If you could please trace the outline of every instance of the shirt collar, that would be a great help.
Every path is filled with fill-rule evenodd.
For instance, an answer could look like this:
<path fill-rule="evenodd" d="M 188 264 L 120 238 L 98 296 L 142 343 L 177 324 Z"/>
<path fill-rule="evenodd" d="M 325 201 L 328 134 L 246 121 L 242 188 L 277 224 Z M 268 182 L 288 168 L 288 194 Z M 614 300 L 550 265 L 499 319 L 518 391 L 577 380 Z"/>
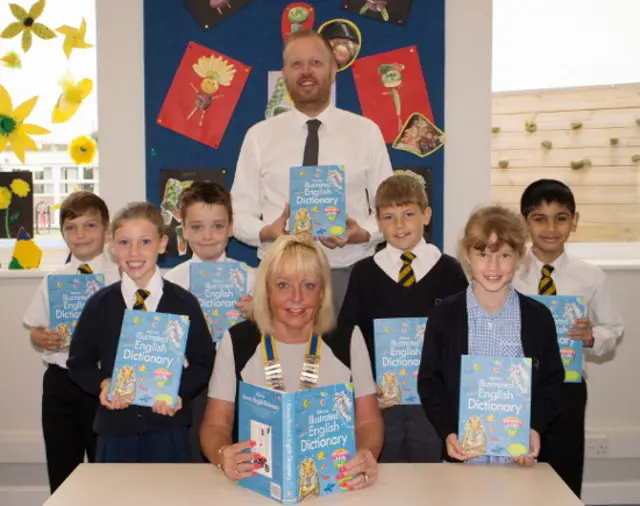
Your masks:
<path fill-rule="evenodd" d="M 124 272 L 122 274 L 122 288 L 123 294 L 126 298 L 126 300 L 134 300 L 135 293 L 139 288 L 133 280 Z M 157 266 L 153 276 L 145 288 L 152 294 L 161 294 L 163 289 L 163 279 L 160 271 Z"/>
<path fill-rule="evenodd" d="M 415 254 L 416 258 L 421 260 L 426 259 L 434 253 L 433 249 L 438 249 L 434 246 L 426 243 L 423 237 L 421 239 L 411 251 L 411 252 Z M 385 250 L 389 256 L 399 259 L 404 252 L 404 251 L 394 247 L 387 243 Z"/>
<path fill-rule="evenodd" d="M 551 264 L 555 269 L 562 270 L 566 265 L 568 261 L 568 257 L 565 251 Z M 532 267 L 535 266 L 537 272 L 539 273 L 545 264 L 538 259 L 533 252 L 532 248 L 529 248 L 528 255 L 530 258 Z"/>
<path fill-rule="evenodd" d="M 194 253 L 192 255 L 191 261 L 193 262 L 202 263 L 203 261 L 199 256 Z M 216 261 L 217 262 L 226 262 L 227 260 L 226 254 L 224 251 Z"/>
<path fill-rule="evenodd" d="M 473 288 L 476 282 L 472 280 L 467 289 L 467 305 L 469 310 L 477 314 L 478 313 L 485 315 L 498 315 L 511 308 L 517 302 L 518 298 L 517 293 L 513 285 L 509 285 L 509 294 L 505 300 L 503 305 L 497 313 L 488 313 L 477 299 Z"/>
<path fill-rule="evenodd" d="M 83 262 L 78 259 L 74 256 L 71 257 L 69 264 L 74 271 L 77 271 L 80 265 L 87 264 L 91 269 L 95 273 L 104 273 L 106 259 L 104 254 L 101 254 L 87 262 Z"/>
<path fill-rule="evenodd" d="M 292 115 L 301 128 L 306 128 L 306 122 L 311 119 L 318 119 L 324 125 L 330 124 L 331 120 L 332 112 L 335 108 L 331 103 L 319 115 L 312 118 L 300 111 L 294 107 L 292 110 Z"/>

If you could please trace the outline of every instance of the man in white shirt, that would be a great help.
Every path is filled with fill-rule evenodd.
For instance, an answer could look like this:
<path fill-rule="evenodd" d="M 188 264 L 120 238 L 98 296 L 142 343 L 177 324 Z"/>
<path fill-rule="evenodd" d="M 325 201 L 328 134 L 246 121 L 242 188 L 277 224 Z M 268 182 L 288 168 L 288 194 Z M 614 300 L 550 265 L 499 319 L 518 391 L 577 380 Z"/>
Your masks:
<path fill-rule="evenodd" d="M 295 106 L 293 110 L 257 124 L 249 129 L 242 146 L 231 191 L 235 216 L 235 237 L 246 244 L 257 247 L 259 259 L 277 237 L 287 233 L 287 222 L 289 215 L 289 167 L 303 165 L 344 165 L 346 181 L 347 234 L 345 239 L 329 237 L 320 240 L 332 270 L 334 302 L 338 311 L 343 299 L 352 265 L 359 260 L 373 254 L 376 244 L 382 240 L 373 214 L 375 193 L 379 184 L 392 174 L 390 159 L 381 132 L 375 123 L 361 116 L 333 107 L 330 103 L 330 95 L 337 69 L 331 48 L 321 36 L 312 31 L 297 31 L 285 41 L 283 57 L 283 74 L 287 88 Z"/>

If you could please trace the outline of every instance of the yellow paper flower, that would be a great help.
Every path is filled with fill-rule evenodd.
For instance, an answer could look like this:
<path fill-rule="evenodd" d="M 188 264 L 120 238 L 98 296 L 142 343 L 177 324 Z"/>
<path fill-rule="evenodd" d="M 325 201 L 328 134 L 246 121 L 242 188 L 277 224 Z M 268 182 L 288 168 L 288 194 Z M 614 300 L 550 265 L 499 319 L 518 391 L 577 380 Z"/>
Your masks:
<path fill-rule="evenodd" d="M 7 67 L 13 69 L 20 69 L 22 65 L 20 56 L 14 51 L 10 51 L 3 56 L 0 60 Z"/>
<path fill-rule="evenodd" d="M 11 203 L 12 198 L 12 194 L 10 190 L 6 187 L 0 187 L 0 210 L 4 210 L 8 209 Z"/>
<path fill-rule="evenodd" d="M 18 196 L 22 198 L 26 197 L 30 192 L 31 188 L 28 182 L 27 182 L 22 179 L 14 179 L 10 185 L 11 191 Z"/>
<path fill-rule="evenodd" d="M 68 121 L 76 112 L 84 100 L 91 92 L 93 88 L 93 82 L 89 79 L 84 79 L 76 83 L 70 73 L 66 72 L 58 83 L 62 89 L 62 94 L 60 95 L 52 113 L 51 121 L 54 123 L 62 123 Z"/>
<path fill-rule="evenodd" d="M 22 48 L 25 53 L 29 50 L 32 44 L 32 33 L 44 40 L 52 39 L 56 37 L 55 33 L 49 28 L 43 24 L 36 22 L 44 10 L 45 6 L 45 0 L 39 0 L 31 6 L 29 12 L 25 11 L 24 8 L 16 4 L 8 4 L 17 22 L 10 23 L 0 34 L 0 37 L 8 39 L 12 38 L 22 33 Z"/>
<path fill-rule="evenodd" d="M 69 147 L 69 155 L 76 165 L 83 165 L 90 164 L 94 159 L 96 154 L 97 148 L 95 141 L 89 137 L 85 136 L 80 136 L 74 139 L 73 139 Z"/>
<path fill-rule="evenodd" d="M 19 105 L 14 111 L 10 96 L 4 87 L 0 85 L 0 152 L 2 152 L 9 143 L 13 151 L 23 164 L 25 161 L 25 151 L 37 151 L 37 147 L 35 143 L 28 135 L 42 135 L 50 133 L 49 130 L 33 124 L 25 124 L 24 122 L 33 110 L 38 99 L 37 95 Z"/>
<path fill-rule="evenodd" d="M 80 27 L 77 29 L 67 25 L 63 25 L 55 30 L 65 36 L 65 40 L 63 45 L 63 49 L 67 59 L 69 59 L 74 48 L 90 48 L 94 46 L 85 42 L 86 28 L 86 22 L 83 17 Z"/>
<path fill-rule="evenodd" d="M 234 65 L 223 59 L 212 55 L 208 57 L 203 56 L 198 59 L 197 63 L 192 66 L 197 75 L 203 78 L 201 85 L 202 90 L 206 93 L 211 94 L 217 91 L 220 86 L 230 86 L 236 71 Z"/>

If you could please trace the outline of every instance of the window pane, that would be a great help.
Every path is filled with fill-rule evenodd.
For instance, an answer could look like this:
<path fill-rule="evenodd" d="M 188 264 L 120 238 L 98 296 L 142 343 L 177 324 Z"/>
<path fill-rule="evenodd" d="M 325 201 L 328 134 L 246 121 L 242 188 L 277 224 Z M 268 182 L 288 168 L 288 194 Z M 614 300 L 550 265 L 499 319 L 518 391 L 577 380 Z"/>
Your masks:
<path fill-rule="evenodd" d="M 93 167 L 83 167 L 83 179 L 88 180 L 92 180 L 97 178 L 97 171 L 98 170 Z"/>
<path fill-rule="evenodd" d="M 61 179 L 66 180 L 77 180 L 78 178 L 78 168 L 76 167 L 62 167 L 61 172 Z"/>

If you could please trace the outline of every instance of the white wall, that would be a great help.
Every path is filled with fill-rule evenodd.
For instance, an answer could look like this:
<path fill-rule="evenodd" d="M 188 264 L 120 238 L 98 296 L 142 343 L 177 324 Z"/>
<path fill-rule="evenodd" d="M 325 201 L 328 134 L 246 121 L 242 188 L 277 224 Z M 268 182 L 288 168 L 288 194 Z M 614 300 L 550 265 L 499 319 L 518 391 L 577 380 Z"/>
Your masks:
<path fill-rule="evenodd" d="M 493 91 L 509 91 L 640 82 L 640 67 L 636 63 L 640 54 L 640 32 L 637 28 L 637 21 L 640 17 L 640 1 L 630 0 L 494 0 L 493 65 Z"/>
<path fill-rule="evenodd" d="M 446 0 L 446 118 L 448 142 L 445 160 L 445 248 L 451 251 L 471 209 L 476 205 L 487 201 L 489 196 L 489 173 L 481 168 L 489 166 L 491 113 L 491 0 Z M 105 0 L 98 2 L 99 107 L 102 179 L 102 193 L 113 210 L 128 201 L 144 198 L 144 135 L 143 131 L 142 0 Z M 4 366 L 0 368 L 0 501 L 3 506 L 27 506 L 40 504 L 48 494 L 40 426 L 40 401 L 42 366 L 37 353 L 31 349 L 27 334 L 21 327 L 20 319 L 39 281 L 35 273 L 14 273 L 0 273 L 0 324 L 2 329 Z M 640 271 L 615 270 L 608 273 L 615 299 L 630 330 L 615 361 L 590 369 L 590 400 L 588 424 L 591 429 L 611 435 L 611 459 L 588 462 L 586 496 L 595 498 L 592 504 L 640 502 L 640 405 L 627 396 L 618 395 L 619 390 L 638 382 L 639 373 L 633 357 L 640 355 L 639 329 L 640 319 L 633 296 L 640 285 Z M 625 479 L 625 484 L 611 483 L 615 479 Z M 625 456 L 635 459 L 626 461 L 615 458 Z"/>

